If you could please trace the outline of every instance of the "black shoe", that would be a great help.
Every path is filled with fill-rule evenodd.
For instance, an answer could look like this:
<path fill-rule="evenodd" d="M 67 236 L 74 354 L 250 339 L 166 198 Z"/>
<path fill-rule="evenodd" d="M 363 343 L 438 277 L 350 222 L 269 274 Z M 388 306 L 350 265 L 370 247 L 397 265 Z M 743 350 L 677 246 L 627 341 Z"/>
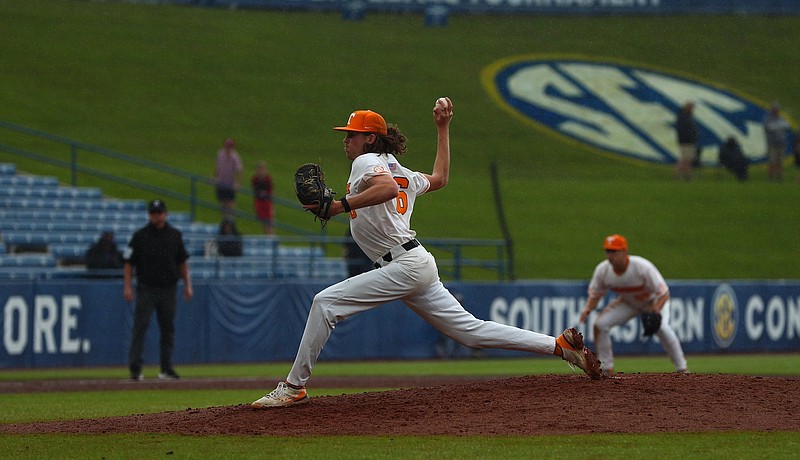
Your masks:
<path fill-rule="evenodd" d="M 143 379 L 143 375 L 140 368 L 131 368 L 130 371 L 130 379 L 134 381 L 142 381 Z"/>
<path fill-rule="evenodd" d="M 180 379 L 180 376 L 172 369 L 165 369 L 167 370 L 162 370 L 158 375 L 158 379 L 161 380 L 176 380 Z"/>

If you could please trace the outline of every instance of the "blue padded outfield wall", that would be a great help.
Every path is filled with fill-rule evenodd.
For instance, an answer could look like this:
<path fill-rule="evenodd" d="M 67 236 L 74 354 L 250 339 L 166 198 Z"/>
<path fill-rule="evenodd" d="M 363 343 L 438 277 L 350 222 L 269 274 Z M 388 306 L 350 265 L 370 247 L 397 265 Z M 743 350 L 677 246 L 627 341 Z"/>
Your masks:
<path fill-rule="evenodd" d="M 122 280 L 44 280 L 0 283 L 1 325 L 0 368 L 17 368 L 126 365 L 134 307 L 122 299 Z M 233 362 L 292 361 L 301 336 L 312 297 L 327 283 L 275 283 L 242 281 L 197 281 L 194 298 L 189 304 L 179 300 L 175 357 L 175 364 Z M 687 353 L 761 352 L 800 351 L 800 281 L 779 282 L 671 281 L 672 313 L 671 321 Z M 586 282 L 541 281 L 500 283 L 465 283 L 448 285 L 452 292 L 463 294 L 465 307 L 476 316 L 556 336 L 566 327 L 576 325 L 585 300 Z M 340 322 L 320 357 L 324 360 L 392 359 L 423 359 L 436 357 L 437 332 L 397 301 Z M 614 330 L 615 351 L 619 354 L 662 354 L 660 343 L 642 337 L 636 320 Z M 158 365 L 158 338 L 156 322 L 152 320 L 146 347 L 146 366 Z M 487 356 L 524 356 L 524 353 L 490 350 Z M 578 328 L 590 339 L 585 323 Z"/>

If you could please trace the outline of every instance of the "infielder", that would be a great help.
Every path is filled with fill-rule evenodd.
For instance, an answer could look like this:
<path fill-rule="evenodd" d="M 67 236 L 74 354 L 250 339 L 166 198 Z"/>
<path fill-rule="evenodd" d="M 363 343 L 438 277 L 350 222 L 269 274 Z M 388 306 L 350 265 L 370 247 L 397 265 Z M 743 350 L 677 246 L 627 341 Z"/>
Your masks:
<path fill-rule="evenodd" d="M 325 289 L 314 297 L 307 322 L 294 363 L 285 381 L 279 383 L 275 390 L 252 403 L 253 408 L 283 407 L 307 401 L 306 384 L 320 353 L 338 322 L 356 314 L 398 299 L 440 331 L 465 346 L 473 348 L 498 348 L 556 355 L 582 369 L 593 378 L 601 378 L 599 364 L 593 353 L 584 347 L 582 336 L 573 328 L 567 329 L 558 338 L 494 322 L 481 320 L 466 311 L 440 281 L 435 259 L 418 241 L 410 223 L 417 196 L 440 189 L 448 183 L 450 164 L 449 125 L 453 114 L 450 98 L 441 98 L 432 112 L 438 133 L 437 151 L 432 174 L 411 171 L 400 164 L 396 156 L 406 152 L 406 137 L 394 126 L 388 126 L 382 116 L 373 111 L 361 110 L 352 113 L 346 126 L 333 128 L 345 132 L 344 150 L 352 165 L 344 199 L 332 202 L 328 217 L 348 211 L 352 236 L 364 253 L 375 262 L 376 269 L 349 278 Z M 317 205 L 305 205 L 307 209 L 315 209 Z"/>
<path fill-rule="evenodd" d="M 588 300 L 580 318 L 581 323 L 585 322 L 591 312 L 597 308 L 601 299 L 612 289 L 618 296 L 602 310 L 594 323 L 594 340 L 603 375 L 614 376 L 614 360 L 610 332 L 611 328 L 627 323 L 631 319 L 644 313 L 651 312 L 660 313 L 661 319 L 660 328 L 654 332 L 672 361 L 677 372 L 687 373 L 687 363 L 679 340 L 669 323 L 670 314 L 669 305 L 669 289 L 663 277 L 653 263 L 642 257 L 628 254 L 628 244 L 623 236 L 615 234 L 605 238 L 606 259 L 596 266 L 588 288 Z"/>

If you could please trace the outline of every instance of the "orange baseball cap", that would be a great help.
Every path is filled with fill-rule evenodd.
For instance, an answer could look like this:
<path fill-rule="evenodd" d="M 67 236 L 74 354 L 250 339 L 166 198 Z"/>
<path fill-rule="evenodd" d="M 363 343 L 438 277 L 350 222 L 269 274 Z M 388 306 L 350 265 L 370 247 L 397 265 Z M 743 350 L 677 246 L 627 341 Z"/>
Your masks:
<path fill-rule="evenodd" d="M 386 122 L 383 117 L 379 114 L 370 110 L 358 110 L 350 114 L 347 125 L 343 127 L 334 127 L 333 130 L 372 133 L 376 133 L 384 135 L 388 134 Z"/>
<path fill-rule="evenodd" d="M 605 237 L 604 249 L 609 250 L 617 251 L 621 250 L 627 250 L 628 248 L 627 241 L 623 236 L 616 234 Z"/>

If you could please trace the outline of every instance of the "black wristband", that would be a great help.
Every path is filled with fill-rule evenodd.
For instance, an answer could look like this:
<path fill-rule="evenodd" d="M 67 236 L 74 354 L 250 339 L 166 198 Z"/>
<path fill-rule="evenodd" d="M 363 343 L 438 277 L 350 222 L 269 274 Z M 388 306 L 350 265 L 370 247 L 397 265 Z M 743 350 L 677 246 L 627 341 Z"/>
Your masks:
<path fill-rule="evenodd" d="M 350 212 L 351 210 L 351 208 L 349 204 L 346 199 L 344 197 L 340 200 L 343 206 L 345 212 Z"/>

